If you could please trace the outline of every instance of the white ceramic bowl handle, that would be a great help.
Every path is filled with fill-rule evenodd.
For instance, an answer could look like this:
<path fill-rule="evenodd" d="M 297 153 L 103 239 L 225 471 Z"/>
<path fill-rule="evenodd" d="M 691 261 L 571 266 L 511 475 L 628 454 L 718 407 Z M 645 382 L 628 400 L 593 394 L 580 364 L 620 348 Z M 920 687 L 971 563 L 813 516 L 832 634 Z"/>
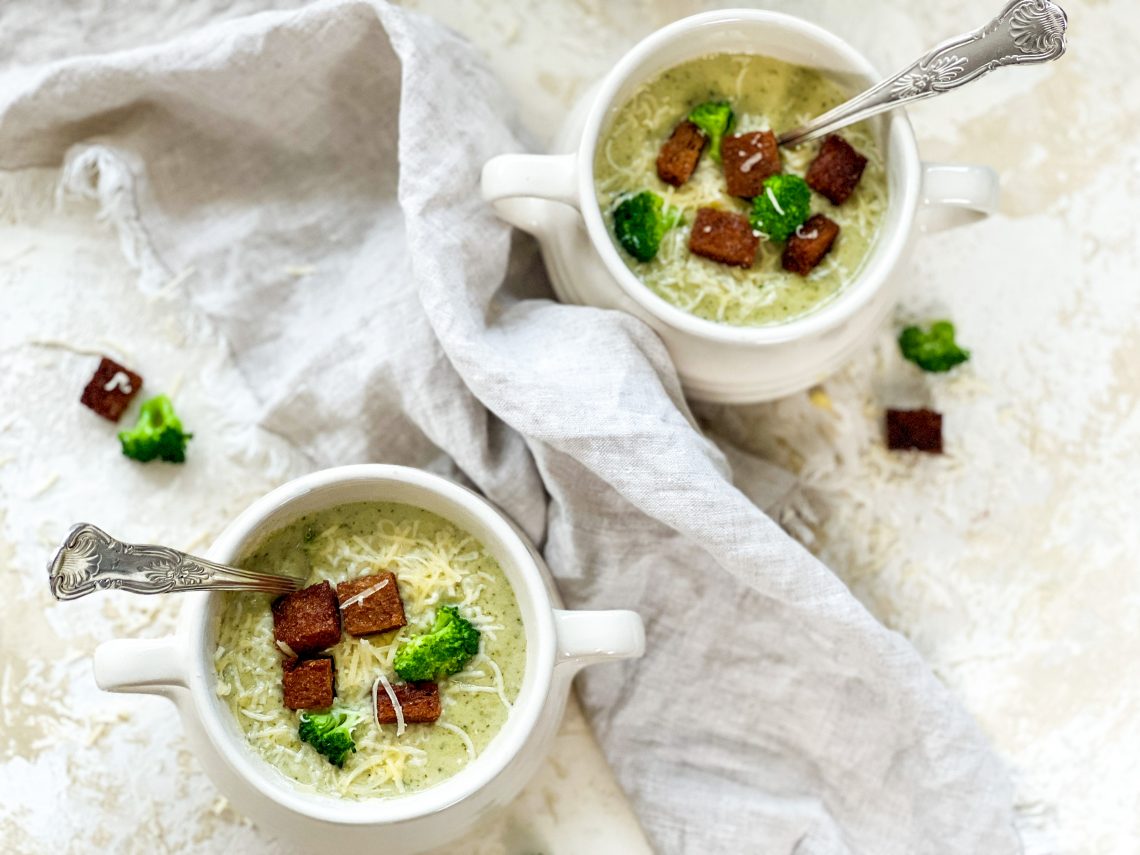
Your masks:
<path fill-rule="evenodd" d="M 104 691 L 163 695 L 173 699 L 179 689 L 186 687 L 187 683 L 180 647 L 175 636 L 155 639 L 118 639 L 103 643 L 96 649 L 93 662 L 96 684 Z"/>
<path fill-rule="evenodd" d="M 534 200 L 559 202 L 578 209 L 576 154 L 553 155 L 509 154 L 494 157 L 483 166 L 481 185 L 483 198 L 493 205 L 499 217 L 522 230 L 541 236 L 545 228 L 545 207 Z"/>
<path fill-rule="evenodd" d="M 635 612 L 626 610 L 585 611 L 555 610 L 554 614 L 558 645 L 558 666 L 566 666 L 575 670 L 588 665 L 603 662 L 643 656 L 645 649 L 645 632 L 641 617 Z"/>
<path fill-rule="evenodd" d="M 940 230 L 991 215 L 997 211 L 1000 197 L 998 176 L 991 167 L 979 165 L 935 163 L 923 163 L 921 195 L 923 206 L 928 210 L 923 219 L 923 227 L 928 231 Z"/>

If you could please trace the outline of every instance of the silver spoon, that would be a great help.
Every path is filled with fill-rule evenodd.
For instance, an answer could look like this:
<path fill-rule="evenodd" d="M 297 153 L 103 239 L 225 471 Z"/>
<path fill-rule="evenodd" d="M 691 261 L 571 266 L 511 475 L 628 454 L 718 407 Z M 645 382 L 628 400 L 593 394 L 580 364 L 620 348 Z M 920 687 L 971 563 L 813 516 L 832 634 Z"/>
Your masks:
<path fill-rule="evenodd" d="M 1050 0 L 1012 0 L 995 19 L 981 28 L 945 41 L 917 60 L 878 84 L 808 123 L 785 132 L 778 137 L 779 145 L 795 145 L 820 137 L 840 128 L 901 105 L 947 92 L 979 78 L 1000 66 L 1040 63 L 1057 59 L 1065 52 L 1066 12 Z"/>
<path fill-rule="evenodd" d="M 168 547 L 123 543 L 88 522 L 74 525 L 48 565 L 51 593 L 59 600 L 74 600 L 99 590 L 118 589 L 143 594 L 212 590 L 242 590 L 286 594 L 301 588 L 308 574 L 308 568 L 296 565 L 285 568 L 282 574 L 274 574 L 236 568 L 199 558 Z"/>

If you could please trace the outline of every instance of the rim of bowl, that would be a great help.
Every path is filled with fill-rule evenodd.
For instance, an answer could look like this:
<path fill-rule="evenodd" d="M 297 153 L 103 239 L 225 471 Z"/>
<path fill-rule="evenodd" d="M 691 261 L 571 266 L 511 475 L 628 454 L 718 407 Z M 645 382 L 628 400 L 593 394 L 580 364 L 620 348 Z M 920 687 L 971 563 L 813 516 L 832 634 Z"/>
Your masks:
<path fill-rule="evenodd" d="M 897 108 L 884 117 L 888 123 L 884 139 L 892 161 L 901 159 L 903 172 L 899 198 L 892 194 L 888 205 L 901 213 L 900 225 L 889 234 L 880 231 L 860 273 L 819 308 L 789 321 L 762 326 L 738 326 L 704 319 L 675 306 L 658 296 L 633 273 L 621 258 L 605 226 L 594 184 L 593 164 L 600 133 L 618 90 L 637 69 L 659 49 L 684 37 L 695 29 L 743 22 L 769 24 L 797 32 L 851 64 L 872 81 L 882 77 L 868 59 L 847 42 L 825 28 L 795 16 L 772 11 L 749 9 L 724 9 L 686 17 L 653 32 L 628 51 L 604 79 L 587 116 L 578 152 L 579 199 L 587 231 L 607 268 L 624 292 L 648 312 L 675 328 L 703 339 L 740 344 L 776 344 L 800 339 L 835 328 L 858 312 L 881 288 L 903 252 L 912 230 L 920 193 L 921 175 L 916 138 L 903 108 Z"/>
<path fill-rule="evenodd" d="M 421 791 L 392 797 L 352 800 L 303 790 L 297 782 L 259 756 L 233 731 L 233 715 L 215 696 L 211 651 L 205 650 L 212 633 L 207 619 L 218 592 L 195 598 L 184 617 L 188 687 L 199 722 L 221 758 L 238 777 L 283 808 L 311 818 L 343 825 L 387 825 L 426 817 L 479 793 L 516 759 L 538 723 L 549 698 L 556 656 L 556 633 L 551 602 L 542 575 L 523 540 L 498 510 L 475 492 L 443 477 L 414 468 L 385 464 L 360 464 L 326 469 L 289 481 L 259 498 L 230 523 L 208 551 L 211 560 L 230 561 L 259 537 L 269 533 L 258 528 L 281 508 L 315 492 L 328 490 L 331 499 L 338 489 L 364 482 L 409 484 L 429 492 L 474 514 L 500 542 L 502 553 L 493 544 L 483 543 L 501 563 L 511 561 L 524 585 L 523 591 L 503 565 L 523 616 L 528 661 L 519 693 L 504 725 L 480 755 L 453 776 Z M 524 599 L 532 607 L 535 620 L 528 624 Z M 321 505 L 329 508 L 361 499 L 346 499 Z M 368 501 L 395 501 L 382 495 Z M 447 514 L 438 514 L 458 526 Z"/>

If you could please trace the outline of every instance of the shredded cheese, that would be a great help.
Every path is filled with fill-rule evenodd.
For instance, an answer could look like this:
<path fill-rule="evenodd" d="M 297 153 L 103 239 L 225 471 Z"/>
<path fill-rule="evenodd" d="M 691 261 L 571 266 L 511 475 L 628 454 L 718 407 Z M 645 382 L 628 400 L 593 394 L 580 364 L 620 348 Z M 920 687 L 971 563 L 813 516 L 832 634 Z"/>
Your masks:
<path fill-rule="evenodd" d="M 475 759 L 476 753 L 472 742 L 468 734 L 462 729 L 455 725 L 444 722 L 439 722 L 438 727 L 454 733 L 462 740 L 467 752 L 469 761 Z"/>
<path fill-rule="evenodd" d="M 285 642 L 277 639 L 276 645 L 288 658 L 298 658 L 294 650 Z"/>
<path fill-rule="evenodd" d="M 122 391 L 125 395 L 133 392 L 133 388 L 129 377 L 125 372 L 120 370 L 115 372 L 113 376 L 103 386 L 104 390 L 109 392 L 117 389 Z"/>
<path fill-rule="evenodd" d="M 368 597 L 376 593 L 388 585 L 388 578 L 384 578 L 379 582 L 372 585 L 355 595 L 340 603 L 339 607 L 342 611 L 354 604 L 361 602 Z"/>
<path fill-rule="evenodd" d="M 397 722 L 396 737 L 402 736 L 405 730 L 405 722 L 402 707 L 390 682 L 384 673 L 380 672 L 373 687 L 373 717 L 378 720 L 378 686 L 382 685 L 393 707 Z"/>
<path fill-rule="evenodd" d="M 487 664 L 493 672 L 495 689 L 500 701 L 508 711 L 512 708 L 512 704 L 506 695 L 503 676 L 499 665 L 491 658 L 481 652 L 478 656 L 476 661 Z"/>
<path fill-rule="evenodd" d="M 480 693 L 497 694 L 497 688 L 492 686 L 475 685 L 457 681 L 450 682 L 450 688 L 463 692 Z"/>
<path fill-rule="evenodd" d="M 779 215 L 783 216 L 785 212 L 780 205 L 771 186 L 765 187 L 766 196 L 773 207 Z"/>
<path fill-rule="evenodd" d="M 747 326 L 783 322 L 795 316 L 795 311 L 810 312 L 827 302 L 852 279 L 873 249 L 888 203 L 886 172 L 874 123 L 863 122 L 843 129 L 842 135 L 869 160 L 854 196 L 840 207 L 813 193 L 812 209 L 834 220 L 842 229 L 834 248 L 806 278 L 782 269 L 782 244 L 769 244 L 766 234 L 750 270 L 723 265 L 690 253 L 688 243 L 697 208 L 712 207 L 748 215 L 749 202 L 726 195 L 722 167 L 704 156 L 689 180 L 677 189 L 657 179 L 655 163 L 659 146 L 690 105 L 681 97 L 666 97 L 651 84 L 638 91 L 618 113 L 599 146 L 595 164 L 595 185 L 600 206 L 612 234 L 612 210 L 622 195 L 649 188 L 663 197 L 667 205 L 682 209 L 686 223 L 665 233 L 656 258 L 646 263 L 627 261 L 631 269 L 652 292 L 681 309 L 716 322 Z M 731 75 L 722 75 L 725 96 L 732 98 L 738 114 L 735 133 L 771 129 L 768 116 L 744 109 L 767 59 L 742 56 L 732 58 Z M 820 144 L 813 143 L 780 149 L 784 172 L 804 175 Z M 644 146 L 619 148 L 618 140 L 634 135 L 645 140 Z M 788 127 L 813 117 L 806 113 L 781 119 Z M 837 104 L 847 96 L 836 86 Z M 795 300 L 792 315 L 782 306 Z"/>
<path fill-rule="evenodd" d="M 740 166 L 740 172 L 745 173 L 749 173 L 754 166 L 762 160 L 764 156 L 764 152 L 757 152 L 747 158 Z"/>
<path fill-rule="evenodd" d="M 60 480 L 60 475 L 57 471 L 49 475 L 45 480 L 30 493 L 30 497 L 37 497 L 45 493 L 53 487 Z"/>
<path fill-rule="evenodd" d="M 271 714 L 255 712 L 247 709 L 244 709 L 240 711 L 242 715 L 244 715 L 251 719 L 262 722 L 269 722 L 273 720 L 273 716 Z"/>
<path fill-rule="evenodd" d="M 495 605 L 507 581 L 476 540 L 453 526 L 421 526 L 418 521 L 381 517 L 373 531 L 317 518 L 302 545 L 310 570 L 309 585 L 324 579 L 334 584 L 389 569 L 395 574 L 409 624 L 399 630 L 363 638 L 346 637 L 329 650 L 336 663 L 337 703 L 371 718 L 370 724 L 354 730 L 357 748 L 341 770 L 329 764 L 298 739 L 296 713 L 284 709 L 281 692 L 281 659 L 294 653 L 287 645 L 275 643 L 269 596 L 243 593 L 228 594 L 221 618 L 215 652 L 216 694 L 232 711 L 253 750 L 308 789 L 351 799 L 394 797 L 439 779 L 440 764 L 428 761 L 431 751 L 442 751 L 459 762 L 442 764 L 448 776 L 480 754 L 507 716 L 522 679 L 521 662 L 501 660 L 504 629 L 519 619 L 517 612 L 504 613 Z M 481 652 L 456 679 L 440 681 L 441 719 L 433 725 L 412 725 L 405 720 L 391 681 L 396 652 L 405 641 L 431 627 L 439 604 L 454 604 L 482 632 Z M 375 724 L 375 708 L 382 685 L 398 715 L 395 729 Z M 467 735 L 472 745 L 456 755 L 453 726 Z M 342 608 L 383 588 L 378 582 L 341 604 Z"/>

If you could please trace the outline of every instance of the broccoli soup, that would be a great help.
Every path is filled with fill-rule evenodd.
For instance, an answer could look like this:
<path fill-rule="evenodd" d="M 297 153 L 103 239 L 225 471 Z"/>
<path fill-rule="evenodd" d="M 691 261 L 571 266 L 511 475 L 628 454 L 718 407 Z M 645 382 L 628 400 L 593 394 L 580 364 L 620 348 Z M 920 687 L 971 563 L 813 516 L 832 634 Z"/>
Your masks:
<path fill-rule="evenodd" d="M 220 611 L 215 657 L 216 687 L 253 751 L 303 786 L 324 794 L 353 799 L 396 796 L 430 787 L 455 774 L 482 753 L 506 721 L 525 674 L 525 643 L 522 620 L 515 595 L 498 563 L 475 538 L 433 513 L 402 504 L 359 502 L 311 514 L 270 535 L 242 558 L 241 567 L 266 570 L 300 562 L 309 571 L 305 588 L 275 600 L 263 594 L 228 593 Z"/>
<path fill-rule="evenodd" d="M 851 126 L 823 140 L 779 149 L 775 136 L 843 102 L 850 94 L 822 72 L 757 55 L 719 54 L 689 61 L 660 73 L 615 111 L 598 144 L 594 163 L 596 191 L 607 227 L 627 265 L 643 284 L 666 301 L 703 319 L 740 326 L 774 325 L 809 313 L 833 298 L 858 271 L 873 243 L 887 203 L 887 181 L 878 141 L 867 122 Z"/>

